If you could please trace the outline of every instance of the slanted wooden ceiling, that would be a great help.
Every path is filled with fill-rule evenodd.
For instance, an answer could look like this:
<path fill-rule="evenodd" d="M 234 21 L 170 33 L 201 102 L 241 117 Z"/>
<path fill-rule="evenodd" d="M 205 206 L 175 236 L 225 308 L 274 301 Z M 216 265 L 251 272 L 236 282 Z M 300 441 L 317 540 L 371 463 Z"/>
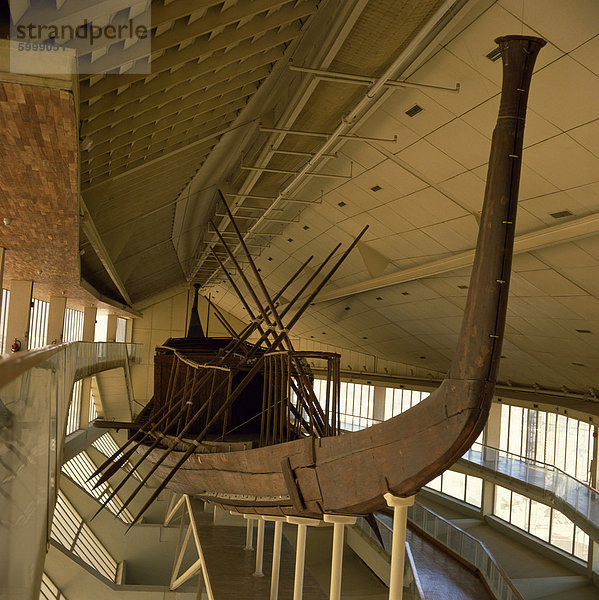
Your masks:
<path fill-rule="evenodd" d="M 317 0 L 194 1 L 152 2 L 151 74 L 129 74 L 83 75 L 80 80 L 81 194 L 133 303 L 185 280 L 172 243 L 174 210 L 177 197 L 218 143 L 223 131 L 232 125 L 257 90 L 317 8 Z M 84 276 L 106 289 L 114 286 L 98 261 L 86 253 L 83 260 Z M 120 50 L 123 65 L 130 59 L 127 50 Z M 106 56 L 99 56 L 96 61 L 106 61 Z"/>
<path fill-rule="evenodd" d="M 501 79 L 501 62 L 492 60 L 496 36 L 518 33 L 537 35 L 549 40 L 537 63 L 529 106 L 512 288 L 501 378 L 519 384 L 595 394 L 599 356 L 599 102 L 599 4 L 593 0 L 381 0 L 210 1 L 152 1 L 152 74 L 84 75 L 80 81 L 81 193 L 109 260 L 96 255 L 98 244 L 82 236 L 82 274 L 109 295 L 127 294 L 134 304 L 178 284 L 198 282 L 225 308 L 244 319 L 244 312 L 210 253 L 225 254 L 207 221 L 211 216 L 230 239 L 231 226 L 213 191 L 221 185 L 270 290 L 277 290 L 311 253 L 321 260 L 338 241 L 347 244 L 366 223 L 371 226 L 361 245 L 331 282 L 328 293 L 301 320 L 294 331 L 316 347 L 342 347 L 439 371 L 446 370 L 454 349 L 467 290 L 471 252 L 475 244 Z M 295 70 L 297 66 L 348 73 L 371 79 L 364 85 L 350 84 Z M 390 79 L 406 80 L 417 87 L 370 87 L 394 64 Z M 301 130 L 366 138 L 327 138 L 277 133 L 273 129 Z"/>

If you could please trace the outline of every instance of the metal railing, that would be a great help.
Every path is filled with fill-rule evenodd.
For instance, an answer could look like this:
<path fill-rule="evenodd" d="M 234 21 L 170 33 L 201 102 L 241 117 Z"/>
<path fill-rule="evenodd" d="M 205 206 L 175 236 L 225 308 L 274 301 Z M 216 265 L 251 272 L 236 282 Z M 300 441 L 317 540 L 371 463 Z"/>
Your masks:
<path fill-rule="evenodd" d="M 419 503 L 415 503 L 408 511 L 408 521 L 419 530 L 444 546 L 455 555 L 478 571 L 492 594 L 498 600 L 524 600 L 523 598 L 505 572 L 496 562 L 484 544 L 449 521 L 437 515 Z"/>
<path fill-rule="evenodd" d="M 404 594 L 407 587 L 409 591 L 411 600 L 426 600 L 417 571 L 409 542 L 405 541 L 405 546 L 406 558 L 404 572 Z M 392 528 L 385 522 L 375 515 L 375 519 L 377 523 L 380 535 L 383 541 L 382 548 L 389 556 L 389 561 L 391 555 L 393 532 Z M 372 540 L 375 544 L 380 545 L 380 540 L 366 519 L 360 516 L 356 522 L 356 526 Z"/>
<path fill-rule="evenodd" d="M 120 367 L 128 368 L 129 362 L 139 360 L 140 345 L 121 343 L 73 342 L 16 354 L 0 361 L 0 490 L 0 514 L 2 518 L 0 529 L 0 548 L 11 548 L 10 552 L 0 553 L 0 595 L 4 594 L 12 599 L 31 598 L 39 589 L 43 565 L 43 551 L 48 541 L 58 486 L 69 404 L 75 381 L 102 371 Z M 29 565 L 29 569 L 22 569 L 23 564 Z"/>
<path fill-rule="evenodd" d="M 579 527 L 594 537 L 599 537 L 599 493 L 586 483 L 579 480 L 552 465 L 533 459 L 481 444 L 475 443 L 463 456 L 461 462 L 466 460 L 470 467 L 479 467 L 481 472 L 491 472 L 509 479 L 517 480 L 529 490 L 536 490 L 540 501 L 553 506 L 577 523 Z M 582 524 L 580 517 L 587 522 Z"/>

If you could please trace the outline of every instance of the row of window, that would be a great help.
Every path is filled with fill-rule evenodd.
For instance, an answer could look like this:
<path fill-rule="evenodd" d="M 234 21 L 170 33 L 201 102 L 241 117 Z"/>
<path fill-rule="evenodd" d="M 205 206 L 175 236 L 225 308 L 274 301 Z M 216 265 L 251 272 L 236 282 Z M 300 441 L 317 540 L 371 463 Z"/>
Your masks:
<path fill-rule="evenodd" d="M 593 453 L 593 425 L 584 421 L 548 412 L 507 405 L 501 405 L 500 449 L 554 466 L 583 482 L 590 482 L 591 464 Z"/>
<path fill-rule="evenodd" d="M 27 344 L 28 349 L 40 348 L 49 343 L 56 343 L 61 340 L 47 340 L 47 334 L 49 307 L 49 303 L 33 297 L 29 318 L 29 330 Z M 83 311 L 65 308 L 62 342 L 78 341 L 82 339 L 83 331 Z M 0 308 L 0 352 L 8 350 L 6 336 L 10 295 L 10 290 L 2 289 L 2 296 Z M 104 314 L 97 314 L 94 341 L 106 341 L 108 316 Z M 116 328 L 116 341 L 123 343 L 126 339 L 126 319 L 118 317 Z"/>
<path fill-rule="evenodd" d="M 499 449 L 512 453 L 518 456 L 536 460 L 556 467 L 584 482 L 589 482 L 593 448 L 593 426 L 586 422 L 553 413 L 502 404 Z M 552 508 L 496 485 L 495 490 L 494 515 L 532 535 L 566 552 L 586 561 L 588 557 L 589 537 L 561 513 Z M 374 386 L 342 382 L 340 403 L 342 426 L 347 430 L 359 429 L 374 424 Z M 449 470 L 431 481 L 427 487 L 460 500 L 477 508 L 482 506 L 483 479 Z M 399 388 L 385 388 L 384 418 L 388 419 L 411 408 L 427 397 L 429 393 Z M 315 391 L 318 396 L 324 382 L 316 380 Z M 482 442 L 482 434 L 477 441 Z"/>

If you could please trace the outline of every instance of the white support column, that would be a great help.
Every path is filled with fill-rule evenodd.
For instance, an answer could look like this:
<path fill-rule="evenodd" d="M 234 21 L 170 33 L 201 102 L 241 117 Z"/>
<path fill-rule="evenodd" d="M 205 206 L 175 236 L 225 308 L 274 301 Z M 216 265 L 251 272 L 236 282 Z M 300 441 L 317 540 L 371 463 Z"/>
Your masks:
<path fill-rule="evenodd" d="M 64 321 L 66 305 L 66 297 L 62 296 L 54 296 L 50 298 L 48 314 L 47 337 L 47 344 L 58 344 L 62 343 L 63 335 Z"/>
<path fill-rule="evenodd" d="M 12 280 L 10 286 L 11 293 L 7 319 L 6 338 L 6 342 L 5 351 L 9 352 L 13 342 L 17 339 L 21 344 L 21 351 L 27 350 L 28 346 L 29 325 L 32 297 L 33 281 L 24 281 Z"/>
<path fill-rule="evenodd" d="M 407 509 L 414 504 L 414 496 L 406 498 L 397 497 L 390 493 L 384 495 L 387 505 L 394 508 L 392 548 L 390 575 L 389 600 L 402 600 L 403 592 L 403 583 L 405 556 L 405 549 L 407 518 Z"/>
<path fill-rule="evenodd" d="M 264 521 L 274 521 L 273 553 L 272 556 L 271 581 L 269 600 L 278 600 L 279 580 L 282 537 L 282 527 L 286 519 L 285 517 L 263 516 Z"/>
<path fill-rule="evenodd" d="M 356 521 L 356 517 L 339 515 L 325 514 L 324 521 L 328 523 L 333 523 L 333 540 L 331 570 L 330 595 L 330 600 L 341 600 L 342 569 L 344 534 L 345 525 L 353 525 Z"/>
<path fill-rule="evenodd" d="M 293 600 L 302 600 L 303 594 L 304 568 L 305 564 L 305 553 L 307 526 L 318 526 L 320 521 L 316 519 L 289 516 L 286 521 L 297 526 L 296 557 L 295 566 L 294 589 Z"/>
<path fill-rule="evenodd" d="M 107 327 L 106 342 L 116 342 L 117 321 L 118 317 L 117 315 L 109 314 L 107 320 Z"/>
<path fill-rule="evenodd" d="M 263 564 L 264 542 L 264 537 L 265 523 L 264 519 L 260 518 L 257 521 L 257 529 L 256 552 L 256 564 L 255 571 L 253 574 L 254 577 L 263 577 Z"/>
<path fill-rule="evenodd" d="M 253 524 L 256 519 L 256 515 L 250 515 L 244 514 L 243 517 L 247 520 L 246 531 L 246 542 L 244 548 L 244 550 L 252 551 L 254 549 L 252 544 L 253 540 Z"/>

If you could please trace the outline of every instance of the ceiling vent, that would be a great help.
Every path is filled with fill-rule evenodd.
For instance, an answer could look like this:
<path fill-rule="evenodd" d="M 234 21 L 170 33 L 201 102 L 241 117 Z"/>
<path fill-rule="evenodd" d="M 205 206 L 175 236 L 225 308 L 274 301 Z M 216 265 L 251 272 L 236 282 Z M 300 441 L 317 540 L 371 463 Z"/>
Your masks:
<path fill-rule="evenodd" d="M 501 57 L 501 51 L 498 45 L 496 48 L 495 48 L 487 54 L 486 55 L 486 59 L 487 57 L 490 61 L 495 62 Z"/>
<path fill-rule="evenodd" d="M 416 104 L 406 111 L 404 113 L 410 117 L 413 117 L 419 113 L 423 111 L 423 108 L 417 104 Z"/>
<path fill-rule="evenodd" d="M 573 215 L 573 213 L 567 209 L 565 210 L 553 213 L 549 213 L 551 214 L 549 215 L 555 219 L 558 219 Z"/>
<path fill-rule="evenodd" d="M 378 185 L 374 185 L 376 186 L 370 187 L 371 191 L 376 192 L 380 191 L 382 188 L 382 187 Z"/>

